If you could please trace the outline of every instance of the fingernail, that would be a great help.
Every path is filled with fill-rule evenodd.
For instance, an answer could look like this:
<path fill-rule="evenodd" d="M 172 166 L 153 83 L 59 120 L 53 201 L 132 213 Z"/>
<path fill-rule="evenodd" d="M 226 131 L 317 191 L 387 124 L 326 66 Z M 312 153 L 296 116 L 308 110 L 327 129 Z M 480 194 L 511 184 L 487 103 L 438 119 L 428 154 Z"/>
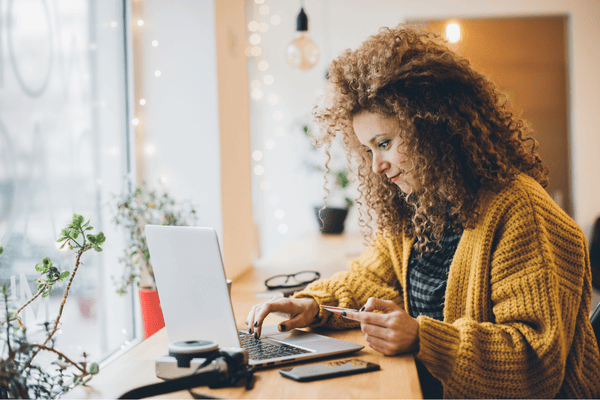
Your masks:
<path fill-rule="evenodd" d="M 365 310 L 366 307 L 364 305 L 359 311 L 361 312 Z"/>
<path fill-rule="evenodd" d="M 342 311 L 341 314 L 341 316 L 346 317 L 347 315 L 348 314 L 344 311 Z"/>
<path fill-rule="evenodd" d="M 254 334 L 254 338 L 257 339 L 258 339 L 258 334 L 256 331 Z"/>
<path fill-rule="evenodd" d="M 249 328 L 248 330 L 248 334 L 252 333 L 252 328 Z"/>
<path fill-rule="evenodd" d="M 254 325 L 252 326 L 257 327 L 258 325 L 258 321 L 255 321 Z"/>
<path fill-rule="evenodd" d="M 284 332 L 286 330 L 286 326 L 283 324 L 279 324 L 279 330 L 280 332 Z"/>

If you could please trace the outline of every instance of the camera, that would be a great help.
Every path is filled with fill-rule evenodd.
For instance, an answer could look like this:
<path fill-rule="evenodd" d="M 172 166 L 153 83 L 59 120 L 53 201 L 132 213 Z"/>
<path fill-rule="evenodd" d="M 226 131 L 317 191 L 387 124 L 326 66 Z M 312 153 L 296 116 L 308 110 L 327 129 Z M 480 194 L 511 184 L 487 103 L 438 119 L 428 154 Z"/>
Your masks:
<path fill-rule="evenodd" d="M 172 342 L 168 346 L 169 354 L 158 358 L 155 363 L 157 377 L 163 379 L 170 380 L 196 374 L 220 374 L 225 378 L 235 376 L 246 371 L 248 364 L 248 354 L 246 350 L 239 348 L 219 348 L 218 344 L 214 341 L 202 340 Z"/>

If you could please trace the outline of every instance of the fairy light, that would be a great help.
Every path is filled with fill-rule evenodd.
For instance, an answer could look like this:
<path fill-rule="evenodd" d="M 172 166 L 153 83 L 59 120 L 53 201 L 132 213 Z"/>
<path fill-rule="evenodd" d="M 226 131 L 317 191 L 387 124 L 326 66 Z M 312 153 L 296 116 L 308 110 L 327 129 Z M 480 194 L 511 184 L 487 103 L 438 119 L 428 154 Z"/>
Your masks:
<path fill-rule="evenodd" d="M 256 80 L 252 80 L 250 84 L 252 90 L 257 90 L 261 88 L 261 82 L 259 80 L 255 79 Z"/>
<path fill-rule="evenodd" d="M 139 104 L 143 106 L 146 104 L 146 100 L 142 98 L 142 99 L 139 100 Z"/>
<path fill-rule="evenodd" d="M 254 171 L 255 175 L 260 176 L 264 174 L 265 170 L 265 169 L 262 165 L 258 165 L 254 167 Z"/>
<path fill-rule="evenodd" d="M 256 21 L 251 21 L 248 25 L 248 29 L 252 32 L 254 32 L 258 30 L 259 28 L 259 23 Z"/>
<path fill-rule="evenodd" d="M 153 155 L 156 151 L 156 147 L 152 144 L 148 144 L 145 148 L 145 150 L 146 154 L 151 155 Z"/>
<path fill-rule="evenodd" d="M 168 177 L 165 175 L 161 175 L 159 179 L 159 180 L 162 184 L 166 184 L 168 181 Z"/>
<path fill-rule="evenodd" d="M 153 40 L 152 42 L 152 46 L 155 47 L 157 47 L 159 43 L 157 40 Z"/>
<path fill-rule="evenodd" d="M 262 50 L 260 46 L 253 46 L 250 50 L 250 55 L 256 57 L 260 56 L 262 52 Z"/>
<path fill-rule="evenodd" d="M 270 10 L 268 6 L 266 5 L 262 5 L 259 9 L 259 13 L 262 15 L 266 15 L 268 14 Z"/>
<path fill-rule="evenodd" d="M 258 69 L 262 71 L 266 71 L 269 67 L 269 63 L 265 60 L 263 60 L 258 63 Z"/>
<path fill-rule="evenodd" d="M 139 125 L 140 122 L 138 118 L 133 118 L 132 120 L 132 124 L 135 126 Z"/>
<path fill-rule="evenodd" d="M 252 90 L 251 95 L 252 99 L 257 100 L 258 100 L 262 99 L 263 95 L 263 91 L 259 89 L 255 90 Z"/>
<path fill-rule="evenodd" d="M 279 220 L 282 220 L 285 216 L 285 212 L 281 209 L 277 209 L 274 213 L 275 218 Z"/>
<path fill-rule="evenodd" d="M 155 72 L 155 76 L 158 77 L 160 77 L 162 73 L 161 72 L 160 70 L 156 70 Z"/>
<path fill-rule="evenodd" d="M 117 22 L 116 21 L 112 21 L 110 25 L 113 29 L 114 28 L 117 26 Z"/>
<path fill-rule="evenodd" d="M 270 20 L 272 25 L 277 25 L 281 22 L 281 18 L 277 15 L 273 15 Z"/>
<path fill-rule="evenodd" d="M 265 0 L 255 0 L 255 3 L 258 4 L 263 4 Z"/>
<path fill-rule="evenodd" d="M 140 26 L 140 27 L 144 25 L 144 21 L 140 19 L 140 20 L 137 21 L 138 26 Z"/>
<path fill-rule="evenodd" d="M 274 77 L 272 75 L 268 74 L 263 77 L 263 81 L 266 85 L 270 85 L 273 84 L 274 80 Z"/>
<path fill-rule="evenodd" d="M 259 26 L 258 30 L 262 33 L 264 33 L 268 31 L 268 24 L 265 22 L 263 22 L 259 24 Z"/>
<path fill-rule="evenodd" d="M 255 45 L 259 43 L 260 43 L 261 39 L 260 35 L 255 33 L 250 36 L 249 40 L 251 44 Z"/>
<path fill-rule="evenodd" d="M 288 227 L 286 224 L 280 224 L 278 227 L 278 231 L 280 234 L 284 234 L 287 233 L 289 228 Z"/>
<path fill-rule="evenodd" d="M 258 161 L 260 161 L 263 157 L 263 153 L 259 150 L 257 150 L 253 152 L 252 155 L 253 160 Z"/>

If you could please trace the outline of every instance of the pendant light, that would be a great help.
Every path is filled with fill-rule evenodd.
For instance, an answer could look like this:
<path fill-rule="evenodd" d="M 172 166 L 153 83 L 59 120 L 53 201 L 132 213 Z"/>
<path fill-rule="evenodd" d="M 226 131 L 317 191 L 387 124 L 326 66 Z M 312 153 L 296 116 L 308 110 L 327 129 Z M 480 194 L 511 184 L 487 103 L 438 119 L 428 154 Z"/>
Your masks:
<path fill-rule="evenodd" d="M 308 18 L 303 8 L 302 1 L 300 12 L 297 17 L 297 27 L 295 36 L 291 43 L 287 46 L 286 53 L 286 57 L 289 64 L 293 67 L 302 70 L 307 70 L 314 66 L 317 62 L 319 57 L 319 50 L 315 43 L 308 37 Z"/>

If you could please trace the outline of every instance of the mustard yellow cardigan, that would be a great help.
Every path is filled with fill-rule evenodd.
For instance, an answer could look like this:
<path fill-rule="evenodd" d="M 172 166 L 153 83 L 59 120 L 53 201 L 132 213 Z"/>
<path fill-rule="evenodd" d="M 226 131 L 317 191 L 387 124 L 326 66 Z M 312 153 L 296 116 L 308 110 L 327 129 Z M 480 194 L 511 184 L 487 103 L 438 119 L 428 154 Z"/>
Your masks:
<path fill-rule="evenodd" d="M 479 197 L 481 212 L 475 228 L 465 229 L 449 270 L 443 322 L 420 315 L 419 348 L 416 356 L 443 385 L 445 398 L 508 398 L 541 397 L 600 398 L 600 355 L 589 319 L 591 295 L 591 273 L 586 239 L 580 227 L 554 203 L 541 186 L 531 178 L 522 174 L 500 192 L 484 192 Z M 378 236 L 360 258 L 350 263 L 348 271 L 340 272 L 329 279 L 315 282 L 294 297 L 313 297 L 318 303 L 358 309 L 371 297 L 393 300 L 406 310 L 409 305 L 406 292 L 407 266 L 413 242 L 411 238 Z M 322 310 L 313 325 L 340 328 L 357 327 L 356 323 Z"/>

